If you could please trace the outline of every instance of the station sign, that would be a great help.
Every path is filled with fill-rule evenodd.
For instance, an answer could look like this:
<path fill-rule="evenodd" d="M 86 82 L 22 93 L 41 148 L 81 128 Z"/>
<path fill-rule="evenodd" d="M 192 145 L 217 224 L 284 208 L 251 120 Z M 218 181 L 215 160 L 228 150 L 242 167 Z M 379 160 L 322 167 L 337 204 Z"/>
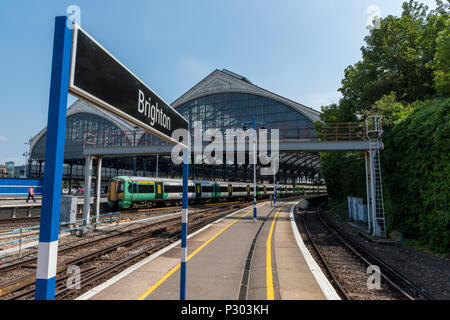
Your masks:
<path fill-rule="evenodd" d="M 128 69 L 117 59 L 81 28 L 75 24 L 73 31 L 73 36 L 70 79 L 69 84 L 69 93 L 91 103 L 100 108 L 104 109 L 133 124 L 168 141 L 183 144 L 170 138 L 176 129 L 188 129 L 188 121 Z"/>

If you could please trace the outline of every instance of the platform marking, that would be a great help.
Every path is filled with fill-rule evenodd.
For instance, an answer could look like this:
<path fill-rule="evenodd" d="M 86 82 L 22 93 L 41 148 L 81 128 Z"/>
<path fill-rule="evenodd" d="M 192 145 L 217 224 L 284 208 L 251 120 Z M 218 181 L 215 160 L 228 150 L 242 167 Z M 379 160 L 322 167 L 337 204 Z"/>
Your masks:
<path fill-rule="evenodd" d="M 245 213 L 226 226 L 205 242 L 198 248 L 192 253 L 188 256 L 187 261 L 188 261 L 198 253 L 207 245 L 232 225 L 238 221 L 242 218 L 248 215 L 253 211 L 251 210 L 250 210 Z M 180 268 L 181 264 L 179 263 L 174 267 L 157 282 L 150 288 L 144 293 L 137 298 L 136 300 L 143 300 L 147 297 L 154 291 L 165 281 Z M 267 205 L 265 204 L 262 205 L 258 207 L 261 207 Z"/>
<path fill-rule="evenodd" d="M 271 240 L 274 227 L 277 217 L 279 213 L 282 208 L 280 208 L 276 213 L 270 228 L 266 243 L 266 284 L 267 300 L 274 300 L 273 275 L 272 269 L 271 248 Z"/>
<path fill-rule="evenodd" d="M 87 300 L 104 290 L 115 283 L 151 261 L 152 261 L 168 251 L 181 244 L 181 240 L 179 240 L 154 253 L 150 256 L 142 260 L 128 268 L 112 278 L 92 289 L 75 299 L 76 300 Z M 189 239 L 204 231 L 210 227 L 226 219 L 252 207 L 249 206 L 240 209 L 207 225 L 196 231 L 188 235 L 188 239 Z"/>
<path fill-rule="evenodd" d="M 341 300 L 341 299 L 316 262 L 305 245 L 302 239 L 295 221 L 294 214 L 294 208 L 298 202 L 293 204 L 290 210 L 290 214 L 291 226 L 298 246 L 309 268 L 321 289 L 324 295 L 327 300 Z"/>
<path fill-rule="evenodd" d="M 182 208 L 182 206 L 175 206 L 173 207 L 167 207 L 157 208 L 139 209 L 136 211 L 140 212 L 159 211 L 162 210 L 169 210 Z M 225 202 L 215 203 L 211 203 L 203 204 L 206 206 L 216 206 L 228 204 L 242 203 L 239 201 L 234 201 L 232 202 Z M 194 208 L 198 208 L 196 207 L 191 207 Z"/>

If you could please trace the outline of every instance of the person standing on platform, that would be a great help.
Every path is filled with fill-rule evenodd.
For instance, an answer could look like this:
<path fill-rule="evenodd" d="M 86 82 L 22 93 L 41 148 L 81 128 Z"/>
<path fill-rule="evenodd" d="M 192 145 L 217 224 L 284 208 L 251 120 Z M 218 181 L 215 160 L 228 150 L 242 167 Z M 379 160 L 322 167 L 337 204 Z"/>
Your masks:
<path fill-rule="evenodd" d="M 26 201 L 28 204 L 28 202 L 30 198 L 35 202 L 37 201 L 34 198 L 34 191 L 33 187 L 30 187 L 28 191 L 28 197 Z"/>

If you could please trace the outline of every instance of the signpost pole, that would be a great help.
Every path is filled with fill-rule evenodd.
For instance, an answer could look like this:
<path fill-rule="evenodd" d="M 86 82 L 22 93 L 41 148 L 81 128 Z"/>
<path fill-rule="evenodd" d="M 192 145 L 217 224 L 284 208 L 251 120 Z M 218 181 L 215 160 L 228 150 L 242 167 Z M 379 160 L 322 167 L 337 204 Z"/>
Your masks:
<path fill-rule="evenodd" d="M 182 196 L 182 221 L 181 244 L 181 258 L 180 281 L 180 300 L 186 300 L 186 270 L 187 248 L 187 235 L 188 213 L 188 183 L 189 163 L 190 157 L 189 152 L 189 148 L 183 148 L 183 173 Z"/>
<path fill-rule="evenodd" d="M 61 198 L 62 175 L 64 154 L 66 115 L 70 70 L 70 65 L 72 38 L 72 30 L 67 27 L 68 18 L 64 15 L 55 18 L 55 26 L 51 77 L 46 149 L 45 158 L 45 166 L 39 240 L 36 279 L 35 300 L 53 300 L 55 292 L 56 269 L 58 249 L 58 240 Z"/>

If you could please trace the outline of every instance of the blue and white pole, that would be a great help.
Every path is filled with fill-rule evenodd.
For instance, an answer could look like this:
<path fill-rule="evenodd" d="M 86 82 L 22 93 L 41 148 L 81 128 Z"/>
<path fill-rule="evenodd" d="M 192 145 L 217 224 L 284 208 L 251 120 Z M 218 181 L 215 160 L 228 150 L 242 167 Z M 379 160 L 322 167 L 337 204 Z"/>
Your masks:
<path fill-rule="evenodd" d="M 186 271 L 187 249 L 187 244 L 188 210 L 188 183 L 189 163 L 190 157 L 188 148 L 183 148 L 183 174 L 182 197 L 182 219 L 181 242 L 181 257 L 180 280 L 180 300 L 186 300 Z"/>
<path fill-rule="evenodd" d="M 255 116 L 253 116 L 253 128 L 254 132 L 253 141 L 253 152 L 254 174 L 253 181 L 254 179 L 254 195 L 253 214 L 253 221 L 255 222 L 257 221 L 257 217 L 256 198 L 257 189 L 256 184 L 256 137 L 255 120 Z"/>
<path fill-rule="evenodd" d="M 72 31 L 67 25 L 68 18 L 64 15 L 55 18 L 55 26 L 50 90 L 47 137 L 45 159 L 45 165 L 39 239 L 35 296 L 35 300 L 53 300 L 55 292 L 56 269 L 58 250 L 58 242 L 61 196 L 66 120 L 66 114 L 69 84 L 72 38 Z"/>

